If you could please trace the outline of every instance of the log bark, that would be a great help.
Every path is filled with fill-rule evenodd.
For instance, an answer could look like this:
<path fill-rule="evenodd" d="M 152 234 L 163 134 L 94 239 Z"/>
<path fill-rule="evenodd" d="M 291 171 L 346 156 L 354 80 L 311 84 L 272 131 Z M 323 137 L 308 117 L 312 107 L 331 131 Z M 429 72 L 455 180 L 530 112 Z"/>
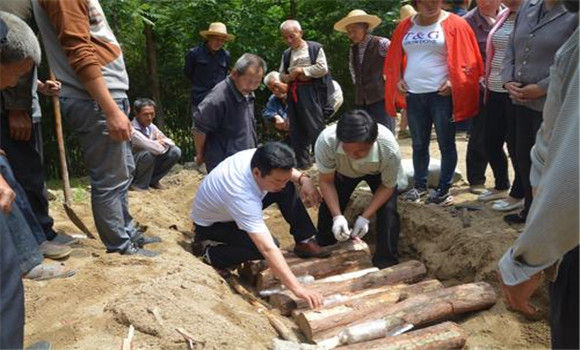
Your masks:
<path fill-rule="evenodd" d="M 466 284 L 437 290 L 412 296 L 398 303 L 383 308 L 379 311 L 350 324 L 349 326 L 355 325 L 369 320 L 382 318 L 393 322 L 406 323 L 414 325 L 415 327 L 447 319 L 453 316 L 472 311 L 482 310 L 493 306 L 497 300 L 496 294 L 491 286 L 484 282 Z M 342 329 L 347 327 L 341 326 L 317 333 L 313 335 L 312 340 L 318 343 L 338 335 Z"/>
<path fill-rule="evenodd" d="M 361 343 L 349 345 L 337 348 L 341 350 L 373 350 L 377 349 L 386 350 L 428 350 L 451 349 L 461 349 L 465 345 L 467 338 L 465 332 L 461 329 L 459 325 L 453 322 L 444 322 L 439 324 L 393 337 L 387 337 Z"/>
<path fill-rule="evenodd" d="M 367 291 L 356 293 L 349 297 L 350 300 L 344 304 L 318 310 L 295 310 L 296 318 L 296 322 L 301 330 L 309 341 L 319 340 L 328 338 L 333 334 L 337 334 L 344 328 L 351 324 L 358 323 L 368 320 L 379 319 L 383 317 L 388 306 L 396 303 L 411 296 L 425 293 L 443 288 L 443 286 L 438 280 L 427 280 L 411 285 L 403 285 L 405 284 L 374 289 L 374 294 Z"/>
<path fill-rule="evenodd" d="M 404 283 L 409 284 L 417 282 L 423 279 L 426 274 L 426 269 L 423 264 L 415 260 L 411 260 L 373 273 L 369 273 L 363 276 L 339 282 L 315 282 L 309 285 L 309 289 L 317 291 L 326 297 L 334 294 L 353 293 L 367 289 L 382 286 L 400 284 Z M 307 308 L 307 303 L 299 299 L 290 291 L 285 291 L 270 297 L 270 303 L 281 311 L 282 315 L 289 315 L 295 309 L 302 309 Z"/>
<path fill-rule="evenodd" d="M 291 271 L 297 276 L 310 275 L 317 279 L 353 271 L 369 268 L 373 266 L 370 256 L 365 251 L 347 251 L 340 254 L 334 254 L 325 259 L 304 259 L 290 266 Z M 271 269 L 267 269 L 258 273 L 256 285 L 258 291 L 277 287 L 281 284 L 280 280 L 276 277 Z"/>

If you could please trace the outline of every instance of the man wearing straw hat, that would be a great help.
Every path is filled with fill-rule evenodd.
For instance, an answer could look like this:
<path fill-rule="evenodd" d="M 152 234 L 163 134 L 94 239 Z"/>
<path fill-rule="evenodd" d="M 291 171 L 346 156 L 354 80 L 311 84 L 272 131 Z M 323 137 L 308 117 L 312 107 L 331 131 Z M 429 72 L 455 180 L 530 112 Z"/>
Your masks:
<path fill-rule="evenodd" d="M 383 64 L 390 42 L 387 38 L 371 35 L 372 30 L 381 23 L 381 19 L 375 15 L 369 15 L 364 10 L 354 9 L 347 16 L 335 23 L 334 29 L 347 35 L 352 44 L 349 53 L 349 68 L 355 88 L 355 104 L 358 108 L 366 110 L 377 122 L 387 127 L 394 133 L 395 129 L 395 119 L 388 116 L 385 110 L 384 95 L 384 79 L 382 73 Z"/>
<path fill-rule="evenodd" d="M 210 24 L 209 28 L 199 32 L 200 36 L 205 39 L 204 43 L 190 49 L 186 54 L 184 72 L 187 77 L 191 82 L 192 86 L 191 93 L 191 110 L 192 116 L 195 108 L 200 103 L 216 84 L 222 81 L 226 78 L 230 61 L 230 52 L 222 48 L 225 42 L 234 40 L 235 36 L 227 33 L 226 25 L 220 22 L 215 22 Z"/>

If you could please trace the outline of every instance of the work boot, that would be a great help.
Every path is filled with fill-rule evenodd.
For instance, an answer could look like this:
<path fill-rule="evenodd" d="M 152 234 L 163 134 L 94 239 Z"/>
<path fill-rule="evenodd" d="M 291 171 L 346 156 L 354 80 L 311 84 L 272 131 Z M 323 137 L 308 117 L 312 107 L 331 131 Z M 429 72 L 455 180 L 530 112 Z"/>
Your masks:
<path fill-rule="evenodd" d="M 311 239 L 306 242 L 302 243 L 296 243 L 294 250 L 294 252 L 298 257 L 306 259 L 307 258 L 328 258 L 331 254 L 318 245 L 314 239 Z"/>
<path fill-rule="evenodd" d="M 53 241 L 44 241 L 39 247 L 40 252 L 42 253 L 44 257 L 52 259 L 61 259 L 69 256 L 72 250 L 69 246 L 64 245 L 52 242 Z"/>
<path fill-rule="evenodd" d="M 156 251 L 153 251 L 140 248 L 135 244 L 131 243 L 127 249 L 121 254 L 124 255 L 139 255 L 147 257 L 155 257 L 159 255 L 160 253 Z"/>

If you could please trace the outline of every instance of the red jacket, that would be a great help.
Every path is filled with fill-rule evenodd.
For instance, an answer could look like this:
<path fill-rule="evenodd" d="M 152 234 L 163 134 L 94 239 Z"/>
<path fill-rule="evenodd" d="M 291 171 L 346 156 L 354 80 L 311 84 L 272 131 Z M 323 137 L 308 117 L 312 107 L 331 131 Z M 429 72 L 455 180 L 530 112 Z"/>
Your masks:
<path fill-rule="evenodd" d="M 445 41 L 448 55 L 449 79 L 452 85 L 453 121 L 461 121 L 473 117 L 478 113 L 480 96 L 480 80 L 483 75 L 483 65 L 477 42 L 473 31 L 464 19 L 454 14 L 450 14 L 441 23 L 445 36 Z M 413 25 L 410 17 L 400 23 L 395 30 L 391 42 L 384 64 L 383 71 L 386 77 L 385 86 L 385 100 L 387 113 L 391 116 L 396 116 L 396 107 L 406 108 L 405 96 L 397 90 L 396 85 L 403 75 L 406 64 L 406 58 L 402 45 L 403 37 Z"/>

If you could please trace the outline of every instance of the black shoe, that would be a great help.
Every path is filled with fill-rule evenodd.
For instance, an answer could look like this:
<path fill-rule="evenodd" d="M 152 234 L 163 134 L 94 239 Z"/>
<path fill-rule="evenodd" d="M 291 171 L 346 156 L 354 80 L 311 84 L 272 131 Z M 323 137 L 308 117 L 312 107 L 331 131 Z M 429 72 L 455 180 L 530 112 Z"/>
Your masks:
<path fill-rule="evenodd" d="M 314 239 L 311 239 L 304 243 L 295 243 L 294 253 L 299 257 L 304 259 L 311 258 L 328 258 L 331 254 L 324 249 L 318 245 Z"/>
<path fill-rule="evenodd" d="M 156 251 L 154 251 L 143 249 L 139 247 L 135 244 L 130 244 L 130 246 L 121 254 L 124 255 L 139 255 L 147 257 L 155 257 L 159 255 L 160 253 Z"/>
<path fill-rule="evenodd" d="M 520 214 L 522 213 L 518 213 L 516 214 L 510 214 L 503 217 L 504 221 L 507 223 L 511 225 L 514 225 L 525 224 L 526 220 L 526 217 L 522 215 Z"/>
<path fill-rule="evenodd" d="M 398 264 L 399 263 L 398 260 L 377 259 L 376 259 L 377 260 L 373 259 L 372 261 L 373 265 L 374 266 L 380 269 L 382 269 L 390 267 Z"/>
<path fill-rule="evenodd" d="M 150 244 L 163 242 L 161 238 L 156 236 L 146 236 L 142 234 L 132 239 L 132 242 L 136 244 L 139 248 L 143 248 L 145 245 Z"/>

